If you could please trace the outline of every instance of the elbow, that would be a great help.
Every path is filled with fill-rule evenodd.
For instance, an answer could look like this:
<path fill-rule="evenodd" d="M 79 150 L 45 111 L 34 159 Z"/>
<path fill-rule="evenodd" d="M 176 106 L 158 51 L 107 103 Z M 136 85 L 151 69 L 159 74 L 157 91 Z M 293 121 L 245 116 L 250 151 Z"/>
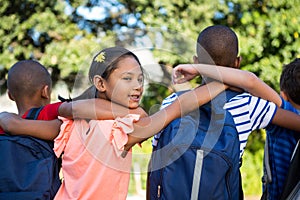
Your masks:
<path fill-rule="evenodd" d="M 245 77 L 244 77 L 245 79 L 243 81 L 244 85 L 243 83 L 244 87 L 242 88 L 247 91 L 252 91 L 257 85 L 259 80 L 260 80 L 254 73 L 250 72 L 249 71 Z"/>
<path fill-rule="evenodd" d="M 61 105 L 59 108 L 59 115 L 65 118 L 72 119 L 73 119 L 74 111 L 75 108 L 76 110 L 76 107 L 72 108 L 73 102 L 66 102 L 62 104 Z"/>

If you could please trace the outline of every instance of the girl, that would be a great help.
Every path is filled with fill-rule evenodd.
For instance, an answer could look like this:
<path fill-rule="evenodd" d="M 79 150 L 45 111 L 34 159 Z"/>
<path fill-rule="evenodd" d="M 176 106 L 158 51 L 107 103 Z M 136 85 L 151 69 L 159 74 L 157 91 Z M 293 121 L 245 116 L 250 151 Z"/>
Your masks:
<path fill-rule="evenodd" d="M 129 114 L 122 118 L 119 117 L 114 120 L 91 120 L 79 119 L 71 120 L 62 118 L 63 123 L 59 134 L 55 141 L 54 151 L 58 157 L 63 153 L 62 162 L 63 182 L 55 198 L 56 199 L 126 199 L 129 181 L 131 162 L 131 154 L 129 153 L 125 158 L 121 155 L 124 150 L 130 150 L 134 144 L 152 136 L 163 128 L 174 119 L 195 109 L 199 106 L 207 102 L 224 90 L 224 85 L 218 82 L 213 82 L 183 94 L 171 105 L 149 117 L 142 117 L 136 114 Z M 89 72 L 89 78 L 93 85 L 83 95 L 75 99 L 86 98 L 101 98 L 132 109 L 137 108 L 143 92 L 143 72 L 138 58 L 131 52 L 126 49 L 119 47 L 112 47 L 100 51 L 93 59 Z M 74 101 L 72 107 L 74 112 L 89 118 L 90 115 L 94 115 L 101 111 L 94 107 L 84 101 Z M 41 127 L 35 126 L 36 130 Z"/>

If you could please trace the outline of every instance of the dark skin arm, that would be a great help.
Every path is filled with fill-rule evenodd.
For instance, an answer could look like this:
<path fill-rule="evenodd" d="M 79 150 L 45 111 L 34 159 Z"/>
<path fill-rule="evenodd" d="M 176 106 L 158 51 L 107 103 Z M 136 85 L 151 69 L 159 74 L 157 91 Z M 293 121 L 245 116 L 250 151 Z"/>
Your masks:
<path fill-rule="evenodd" d="M 43 139 L 46 140 L 52 140 L 56 137 L 59 132 L 59 129 L 62 122 L 58 119 L 49 121 L 39 120 L 27 120 L 22 118 L 14 113 L 13 113 L 4 112 L 0 113 L 0 125 L 4 131 L 13 135 L 30 135 L 34 137 L 38 136 L 37 138 Z M 28 133 L 32 133 L 33 134 L 28 134 Z M 17 134 L 13 133 L 17 132 Z"/>
<path fill-rule="evenodd" d="M 295 113 L 279 108 L 278 108 L 272 120 L 272 123 L 279 126 L 289 129 L 299 132 L 300 132 L 300 116 Z"/>

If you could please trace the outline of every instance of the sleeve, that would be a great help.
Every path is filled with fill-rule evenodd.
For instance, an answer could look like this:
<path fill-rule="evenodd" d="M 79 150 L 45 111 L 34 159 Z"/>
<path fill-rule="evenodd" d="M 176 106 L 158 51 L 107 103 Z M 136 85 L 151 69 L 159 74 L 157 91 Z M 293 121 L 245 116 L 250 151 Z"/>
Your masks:
<path fill-rule="evenodd" d="M 280 108 L 284 109 L 285 110 L 292 111 L 290 112 L 298 113 L 298 111 L 290 104 L 291 103 L 285 100 L 281 97 L 282 103 Z M 276 129 L 278 129 L 278 126 L 274 124 L 269 124 L 266 129 L 268 131 L 271 133 L 275 132 Z"/>
<path fill-rule="evenodd" d="M 59 114 L 58 110 L 60 105 L 64 102 L 58 102 L 56 103 L 49 104 L 45 106 L 44 107 L 40 113 L 38 119 L 41 120 L 53 120 L 58 118 Z"/>
<path fill-rule="evenodd" d="M 0 134 L 4 134 L 5 133 L 3 129 L 0 127 Z"/>
<path fill-rule="evenodd" d="M 123 117 L 117 117 L 112 127 L 112 132 L 111 137 L 110 139 L 115 149 L 116 148 L 118 150 L 123 150 L 124 146 L 127 142 L 128 141 L 128 137 L 127 134 L 132 133 L 134 129 L 133 123 L 137 122 L 139 120 L 140 116 L 135 114 L 130 114 Z"/>
<path fill-rule="evenodd" d="M 63 123 L 60 128 L 60 132 L 56 138 L 54 140 L 54 147 L 53 149 L 57 157 L 61 157 L 60 156 L 63 152 L 67 144 L 70 137 L 71 131 L 72 133 L 73 125 L 73 120 L 71 120 L 61 117 L 59 117 L 60 121 L 61 119 Z"/>
<path fill-rule="evenodd" d="M 247 131 L 252 131 L 258 129 L 264 128 L 270 124 L 276 112 L 277 106 L 273 103 L 265 100 L 258 97 L 253 96 L 247 93 L 242 94 L 235 97 L 225 104 L 224 108 L 231 113 L 235 123 L 237 129 L 239 133 Z"/>
<path fill-rule="evenodd" d="M 237 130 L 239 135 L 240 145 L 240 155 L 242 155 L 247 143 L 248 137 L 252 131 L 257 129 L 266 128 L 271 122 L 276 112 L 277 106 L 273 103 L 253 96 L 248 93 L 244 93 L 233 98 L 227 103 L 224 105 L 224 109 L 225 109 L 231 114 L 235 124 Z"/>
<path fill-rule="evenodd" d="M 178 97 L 179 96 L 175 93 L 174 93 L 170 95 L 163 100 L 161 105 L 160 109 L 162 109 L 166 107 L 175 101 Z"/>

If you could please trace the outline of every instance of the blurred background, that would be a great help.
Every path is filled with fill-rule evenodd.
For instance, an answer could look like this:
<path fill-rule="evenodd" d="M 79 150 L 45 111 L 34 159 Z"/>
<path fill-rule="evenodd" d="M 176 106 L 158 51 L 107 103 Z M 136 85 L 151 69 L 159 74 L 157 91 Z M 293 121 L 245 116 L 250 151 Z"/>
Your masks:
<path fill-rule="evenodd" d="M 279 92 L 279 78 L 283 65 L 288 63 L 300 56 L 299 26 L 300 22 L 300 5 L 298 0 L 163 0 L 47 0 L 0 0 L 0 111 L 9 111 L 16 112 L 14 104 L 7 98 L 6 89 L 6 79 L 8 70 L 15 62 L 25 59 L 36 59 L 48 68 L 51 74 L 54 85 L 52 100 L 57 101 L 57 94 L 67 97 L 75 97 L 88 86 L 87 73 L 93 55 L 98 51 L 106 47 L 118 45 L 126 47 L 138 55 L 147 75 L 146 89 L 141 105 L 150 113 L 156 112 L 162 100 L 172 92 L 197 86 L 200 80 L 196 79 L 187 84 L 175 87 L 171 84 L 170 73 L 173 67 L 181 63 L 191 63 L 195 52 L 197 35 L 207 26 L 219 24 L 228 26 L 236 32 L 239 38 L 240 54 L 243 59 L 241 65 L 243 70 L 248 70 L 254 73 Z M 254 196 L 258 200 L 261 193 L 262 159 L 265 134 L 263 130 L 258 132 L 251 134 L 244 157 L 242 169 L 243 185 L 246 199 Z M 129 194 L 130 198 L 143 199 L 145 187 L 147 165 L 151 152 L 151 138 L 143 144 L 143 148 L 134 147 L 135 155 Z"/>

